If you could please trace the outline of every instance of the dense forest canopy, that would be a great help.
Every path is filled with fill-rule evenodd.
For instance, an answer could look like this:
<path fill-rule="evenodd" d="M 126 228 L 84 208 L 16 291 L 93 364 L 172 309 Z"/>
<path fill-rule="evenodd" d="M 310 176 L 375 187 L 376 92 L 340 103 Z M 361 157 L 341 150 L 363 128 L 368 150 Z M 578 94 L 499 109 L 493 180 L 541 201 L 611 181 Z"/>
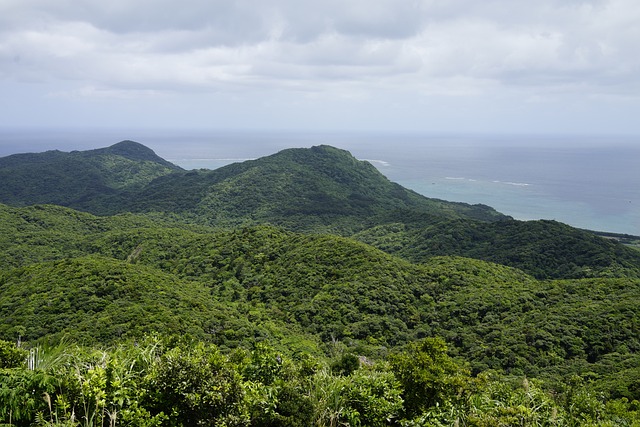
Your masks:
<path fill-rule="evenodd" d="M 554 221 L 516 221 L 488 207 L 426 198 L 389 181 L 368 163 L 356 160 L 348 152 L 327 146 L 288 150 L 266 157 L 213 170 L 183 171 L 136 142 L 126 141 L 104 149 L 67 153 L 57 151 L 0 157 L 0 422 L 11 425 L 254 425 L 259 426 L 376 425 L 638 425 L 640 421 L 640 320 L 635 312 L 640 300 L 640 250 Z"/>

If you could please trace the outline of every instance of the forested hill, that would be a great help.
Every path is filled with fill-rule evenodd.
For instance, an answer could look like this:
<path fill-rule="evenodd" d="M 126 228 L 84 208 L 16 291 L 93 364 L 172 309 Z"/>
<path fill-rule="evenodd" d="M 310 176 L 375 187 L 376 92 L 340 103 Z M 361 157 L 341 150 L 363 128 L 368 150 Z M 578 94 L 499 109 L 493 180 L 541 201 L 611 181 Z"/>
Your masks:
<path fill-rule="evenodd" d="M 640 327 L 635 308 L 640 300 L 640 279 L 627 278 L 539 281 L 515 269 L 468 258 L 436 257 L 417 265 L 348 238 L 330 235 L 296 233 L 268 226 L 242 227 L 230 231 L 164 224 L 152 218 L 129 214 L 103 218 L 55 206 L 16 208 L 0 206 L 0 319 L 0 339 L 12 340 L 19 336 L 32 342 L 66 338 L 91 343 L 109 343 L 154 332 L 190 336 L 229 349 L 265 340 L 285 352 L 323 353 L 333 341 L 347 344 L 354 351 L 376 359 L 391 349 L 425 337 L 445 337 L 452 355 L 467 361 L 475 374 L 490 369 L 530 376 L 560 378 L 588 371 L 597 385 L 617 396 L 640 397 L 636 390 Z"/>
<path fill-rule="evenodd" d="M 376 223 L 391 210 L 416 211 L 448 218 L 464 218 L 492 221 L 508 218 L 487 206 L 448 202 L 427 198 L 390 181 L 368 162 L 357 160 L 346 151 L 328 146 L 319 146 L 306 149 L 288 149 L 267 157 L 226 166 L 212 171 L 202 170 L 165 176 L 152 182 L 133 196 L 124 193 L 117 209 L 138 212 L 160 211 L 187 212 L 209 225 L 232 225 L 267 222 L 298 230 L 329 231 L 347 233 L 363 229 Z M 107 209 L 113 209 L 113 200 L 110 200 Z"/>
<path fill-rule="evenodd" d="M 132 141 L 123 141 L 109 147 L 95 150 L 66 152 L 55 150 L 42 153 L 33 153 L 17 154 L 0 158 L 0 202 L 18 206 L 47 203 L 85 209 L 92 204 L 92 200 L 126 190 L 142 187 L 154 179 L 182 169 L 156 155 L 151 149 Z"/>
<path fill-rule="evenodd" d="M 298 229 L 338 229 L 351 232 L 375 223 L 373 218 L 390 210 L 416 210 L 450 218 L 470 218 L 489 221 L 507 218 L 487 206 L 448 202 L 427 198 L 391 182 L 369 163 L 357 160 L 345 151 L 323 145 L 307 149 L 289 149 L 264 158 L 226 166 L 216 170 L 184 171 L 157 156 L 149 149 L 137 143 L 125 141 L 104 149 L 67 153 L 55 151 L 38 154 L 15 155 L 0 160 L 0 177 L 4 185 L 0 192 L 0 202 L 20 206 L 38 203 L 57 204 L 102 215 L 133 211 L 189 214 L 200 222 L 218 226 L 265 222 L 275 223 Z"/>
<path fill-rule="evenodd" d="M 418 217 L 413 219 L 406 218 L 403 222 L 392 222 L 367 229 L 352 237 L 414 262 L 423 262 L 434 256 L 453 255 L 485 260 L 518 268 L 538 278 L 635 277 L 640 277 L 640 251 L 624 245 L 617 241 L 600 237 L 591 232 L 574 228 L 556 221 L 545 220 L 525 221 L 508 220 L 490 223 L 477 221 L 453 220 L 439 220 Z"/>
<path fill-rule="evenodd" d="M 274 155 L 213 170 L 183 171 L 137 143 L 123 142 L 105 149 L 68 153 L 23 154 L 0 159 L 1 196 L 0 217 L 0 425 L 106 425 L 186 426 L 201 425 L 270 426 L 349 425 L 353 426 L 500 425 L 599 426 L 640 425 L 640 251 L 554 221 L 516 221 L 488 207 L 428 199 L 389 181 L 370 164 L 354 159 L 349 153 L 329 146 L 285 150 Z"/>
<path fill-rule="evenodd" d="M 101 215 L 135 212 L 169 220 L 225 228 L 270 224 L 301 232 L 329 233 L 352 237 L 414 262 L 422 262 L 433 256 L 454 255 L 485 260 L 519 268 L 538 278 L 560 278 L 640 276 L 640 252 L 588 232 L 551 221 L 515 221 L 485 205 L 472 205 L 427 198 L 390 181 L 368 162 L 359 161 L 346 151 L 328 146 L 284 150 L 273 155 L 212 170 L 185 171 L 160 158 L 149 149 L 135 142 L 124 141 L 107 148 L 80 152 L 65 153 L 54 151 L 38 154 L 15 155 L 0 159 L 0 201 L 15 206 L 43 203 L 57 204 Z"/>

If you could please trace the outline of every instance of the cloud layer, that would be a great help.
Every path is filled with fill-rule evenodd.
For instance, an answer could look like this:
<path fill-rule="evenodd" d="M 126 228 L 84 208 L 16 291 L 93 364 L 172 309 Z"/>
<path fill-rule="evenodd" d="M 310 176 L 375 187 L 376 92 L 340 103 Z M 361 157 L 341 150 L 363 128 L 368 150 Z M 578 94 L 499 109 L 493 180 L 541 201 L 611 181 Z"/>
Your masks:
<path fill-rule="evenodd" d="M 38 84 L 49 98 L 66 99 L 74 98 L 136 100 L 208 94 L 233 103 L 233 99 L 281 102 L 288 105 L 315 100 L 325 107 L 335 101 L 384 102 L 389 107 L 407 102 L 417 105 L 434 97 L 509 104 L 557 102 L 620 102 L 636 106 L 640 95 L 640 57 L 637 53 L 637 42 L 640 38 L 640 5 L 634 0 L 542 0 L 534 2 L 517 0 L 340 0 L 311 1 L 289 0 L 250 1 L 246 0 L 115 0 L 107 1 L 88 0 L 6 0 L 0 3 L 0 82 L 6 90 Z"/>

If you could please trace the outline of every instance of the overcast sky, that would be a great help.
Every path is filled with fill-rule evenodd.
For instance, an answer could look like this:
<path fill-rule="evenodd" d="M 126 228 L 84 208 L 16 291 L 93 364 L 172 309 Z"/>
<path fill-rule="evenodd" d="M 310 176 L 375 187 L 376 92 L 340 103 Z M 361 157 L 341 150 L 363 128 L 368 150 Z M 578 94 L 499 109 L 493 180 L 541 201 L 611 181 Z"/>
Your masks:
<path fill-rule="evenodd" d="M 420 131 L 425 132 L 573 133 L 640 134 L 640 2 L 636 0 L 129 0 L 0 0 L 0 127 L 92 127 Z"/>

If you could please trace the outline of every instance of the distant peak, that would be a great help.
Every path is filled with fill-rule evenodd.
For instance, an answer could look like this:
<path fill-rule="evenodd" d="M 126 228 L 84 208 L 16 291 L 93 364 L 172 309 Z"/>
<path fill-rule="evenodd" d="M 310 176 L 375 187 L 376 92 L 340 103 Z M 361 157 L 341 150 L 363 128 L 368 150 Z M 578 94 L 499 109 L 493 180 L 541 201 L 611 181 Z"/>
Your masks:
<path fill-rule="evenodd" d="M 180 168 L 176 166 L 158 156 L 153 150 L 140 143 L 129 140 L 124 140 L 102 150 L 101 151 L 111 154 L 122 156 L 132 160 L 151 161 L 178 169 Z"/>
<path fill-rule="evenodd" d="M 124 140 L 113 145 L 107 148 L 106 150 L 114 154 L 129 155 L 133 154 L 140 155 L 140 154 L 156 156 L 154 152 L 149 148 L 137 142 L 129 140 Z"/>
<path fill-rule="evenodd" d="M 292 154 L 306 156 L 310 156 L 325 157 L 329 158 L 334 157 L 353 158 L 353 155 L 348 151 L 341 149 L 328 145 L 319 145 L 308 148 L 294 148 L 286 149 L 281 151 L 282 154 Z"/>
<path fill-rule="evenodd" d="M 351 153 L 345 150 L 329 145 L 328 145 L 322 144 L 324 145 L 313 146 L 312 145 L 311 150 L 317 152 L 338 153 L 349 156 L 352 156 Z"/>

